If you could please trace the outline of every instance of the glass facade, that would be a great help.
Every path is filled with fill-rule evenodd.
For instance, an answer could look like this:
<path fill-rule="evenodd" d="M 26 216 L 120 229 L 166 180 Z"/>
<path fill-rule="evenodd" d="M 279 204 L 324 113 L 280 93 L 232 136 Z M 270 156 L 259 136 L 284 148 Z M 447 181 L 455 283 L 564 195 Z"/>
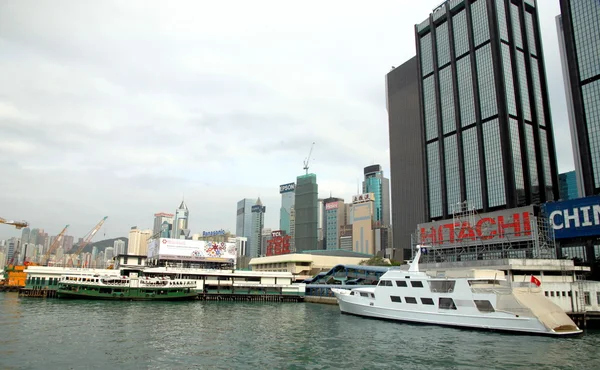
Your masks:
<path fill-rule="evenodd" d="M 572 171 L 560 174 L 559 175 L 559 184 L 560 200 L 568 200 L 575 199 L 579 198 L 577 187 L 576 175 L 575 171 Z"/>
<path fill-rule="evenodd" d="M 252 206 L 256 204 L 257 199 L 249 199 L 245 198 L 237 202 L 236 230 L 236 236 L 248 238 L 248 242 L 250 242 L 252 233 L 252 215 L 251 210 Z"/>
<path fill-rule="evenodd" d="M 370 193 L 374 193 L 374 209 L 373 220 L 376 226 L 386 225 L 387 226 L 391 225 L 389 203 L 390 205 L 389 186 L 389 179 L 385 178 L 382 169 L 380 165 L 372 165 L 364 168 L 363 194 Z"/>
<path fill-rule="evenodd" d="M 419 46 L 417 58 L 422 68 L 420 75 L 427 189 L 428 219 L 451 218 L 454 203 L 466 201 L 479 212 L 502 208 L 510 208 L 552 200 L 558 196 L 558 190 L 555 155 L 549 119 L 546 115 L 548 108 L 543 60 L 538 47 L 538 17 L 535 5 L 518 0 L 466 0 L 443 3 L 444 11 L 436 12 L 435 22 L 425 21 L 415 28 Z M 453 45 L 454 53 L 449 52 Z"/>
<path fill-rule="evenodd" d="M 563 36 L 561 45 L 566 81 L 571 93 L 566 95 L 570 102 L 571 135 L 577 139 L 573 141 L 576 158 L 575 162 L 581 195 L 586 196 L 600 194 L 600 0 L 580 0 L 576 1 L 560 0 L 562 21 L 559 27 L 559 33 Z"/>

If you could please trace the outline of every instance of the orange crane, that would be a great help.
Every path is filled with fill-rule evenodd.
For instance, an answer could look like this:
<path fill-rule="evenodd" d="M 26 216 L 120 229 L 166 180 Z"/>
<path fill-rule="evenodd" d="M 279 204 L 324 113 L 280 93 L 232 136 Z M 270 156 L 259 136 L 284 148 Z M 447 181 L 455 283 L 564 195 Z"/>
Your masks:
<path fill-rule="evenodd" d="M 66 225 L 64 229 L 57 235 L 52 244 L 49 248 L 45 255 L 40 259 L 40 265 L 44 265 L 45 262 L 47 265 L 47 262 L 50 256 L 58 247 L 59 246 L 63 236 L 65 235 L 67 228 L 68 230 L 69 225 Z"/>
<path fill-rule="evenodd" d="M 97 232 L 102 226 L 106 220 L 108 216 L 105 216 L 89 233 L 84 236 L 84 240 L 80 243 L 76 251 L 72 255 L 72 264 L 74 264 L 73 260 L 74 261 L 88 244 L 89 244 Z"/>
<path fill-rule="evenodd" d="M 0 224 L 4 224 L 11 225 L 16 227 L 16 229 L 20 229 L 24 227 L 28 227 L 29 226 L 28 222 L 24 221 L 17 221 L 7 220 L 1 217 L 0 218 Z"/>

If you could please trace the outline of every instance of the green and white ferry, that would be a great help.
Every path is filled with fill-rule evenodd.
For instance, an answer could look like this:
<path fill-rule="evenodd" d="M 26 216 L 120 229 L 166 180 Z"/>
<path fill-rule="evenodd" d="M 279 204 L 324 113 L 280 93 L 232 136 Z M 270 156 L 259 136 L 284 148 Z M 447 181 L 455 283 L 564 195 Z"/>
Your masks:
<path fill-rule="evenodd" d="M 130 272 L 128 276 L 114 276 L 94 274 L 64 274 L 58 282 L 57 293 L 58 298 L 72 298 L 114 300 L 192 300 L 197 298 L 196 281 L 187 279 L 172 279 L 168 277 L 155 277 L 141 276 L 136 272 Z"/>

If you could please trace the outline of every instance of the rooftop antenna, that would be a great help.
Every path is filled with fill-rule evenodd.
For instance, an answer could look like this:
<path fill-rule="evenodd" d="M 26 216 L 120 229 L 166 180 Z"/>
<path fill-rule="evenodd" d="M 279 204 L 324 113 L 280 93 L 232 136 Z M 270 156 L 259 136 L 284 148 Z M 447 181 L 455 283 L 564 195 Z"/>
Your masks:
<path fill-rule="evenodd" d="M 316 142 L 312 142 L 312 144 L 309 153 L 308 157 L 304 160 L 304 165 L 303 169 L 306 171 L 306 175 L 308 175 L 309 163 L 310 159 L 315 143 Z"/>

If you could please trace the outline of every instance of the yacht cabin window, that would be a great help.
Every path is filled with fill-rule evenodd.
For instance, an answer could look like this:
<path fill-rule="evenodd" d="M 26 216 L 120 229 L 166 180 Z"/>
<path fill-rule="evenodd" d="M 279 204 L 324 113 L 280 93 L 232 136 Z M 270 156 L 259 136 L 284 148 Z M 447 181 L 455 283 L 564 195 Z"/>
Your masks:
<path fill-rule="evenodd" d="M 362 292 L 360 292 L 361 297 L 369 297 L 368 293 Z"/>
<path fill-rule="evenodd" d="M 396 283 L 397 286 L 400 287 L 407 287 L 407 282 L 405 281 L 401 281 L 397 280 Z"/>
<path fill-rule="evenodd" d="M 411 304 L 417 304 L 417 302 L 416 298 L 412 297 L 405 297 L 405 302 Z"/>
<path fill-rule="evenodd" d="M 422 288 L 423 286 L 423 282 L 421 281 L 411 281 L 412 288 L 413 287 Z"/>
<path fill-rule="evenodd" d="M 445 293 L 452 293 L 454 289 L 455 285 L 456 282 L 452 280 L 433 280 L 429 281 L 430 288 L 432 292 Z"/>
<path fill-rule="evenodd" d="M 391 301 L 394 302 L 400 303 L 402 302 L 400 297 L 398 296 L 390 296 Z"/>
<path fill-rule="evenodd" d="M 455 310 L 457 309 L 455 304 L 452 298 L 439 298 L 438 308 L 443 309 Z"/>
<path fill-rule="evenodd" d="M 427 305 L 434 305 L 433 299 L 429 298 L 421 298 L 421 300 L 422 304 Z"/>
<path fill-rule="evenodd" d="M 490 301 L 486 300 L 474 300 L 474 302 L 476 306 L 480 312 L 493 312 L 495 311 Z"/>
<path fill-rule="evenodd" d="M 393 286 L 392 282 L 388 280 L 380 280 L 378 286 Z"/>

